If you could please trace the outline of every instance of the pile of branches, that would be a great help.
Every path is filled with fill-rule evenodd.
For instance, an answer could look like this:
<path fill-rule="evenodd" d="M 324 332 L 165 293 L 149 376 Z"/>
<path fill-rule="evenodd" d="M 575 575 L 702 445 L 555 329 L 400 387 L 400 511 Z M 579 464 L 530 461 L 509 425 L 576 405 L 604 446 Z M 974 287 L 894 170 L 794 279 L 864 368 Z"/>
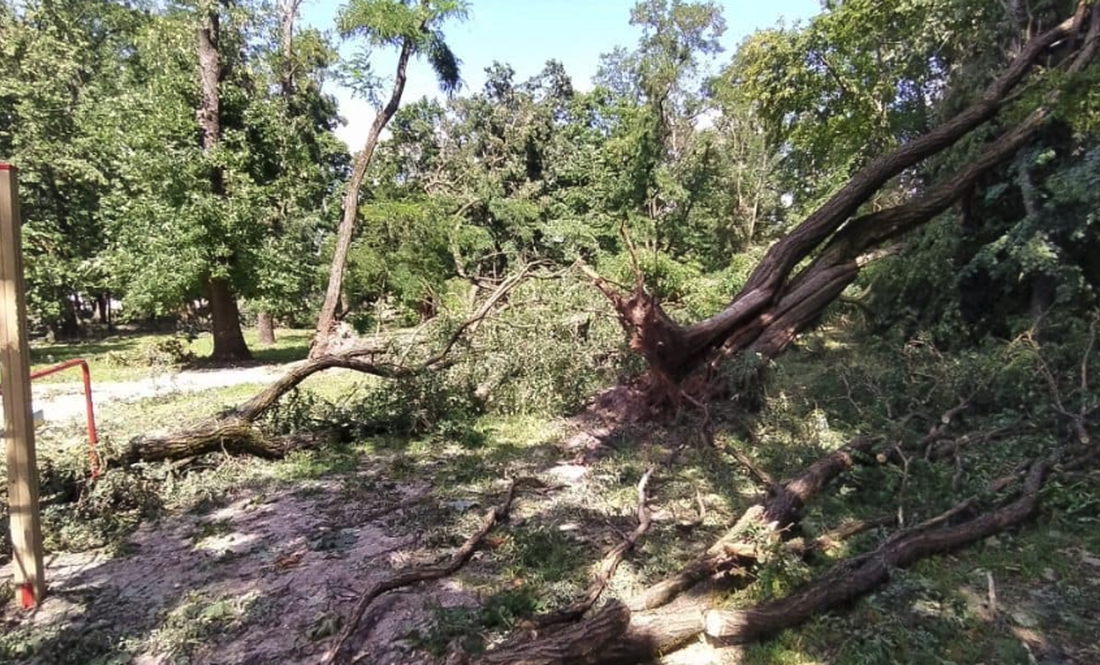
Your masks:
<path fill-rule="evenodd" d="M 415 363 L 407 363 L 408 352 L 401 354 L 398 360 L 375 360 L 386 351 L 371 345 L 336 354 L 323 355 L 292 367 L 280 379 L 235 409 L 185 430 L 163 435 L 136 437 L 116 457 L 121 464 L 191 459 L 204 454 L 219 452 L 250 455 L 278 460 L 293 451 L 316 446 L 317 438 L 307 435 L 267 436 L 256 427 L 256 423 L 286 394 L 313 375 L 329 369 L 344 369 L 389 380 L 407 380 L 432 372 L 444 370 L 454 363 L 454 352 L 464 336 L 472 332 L 503 303 L 515 288 L 536 274 L 541 264 L 532 263 L 523 266 L 512 275 L 500 281 L 472 315 L 454 329 L 439 349 Z"/>

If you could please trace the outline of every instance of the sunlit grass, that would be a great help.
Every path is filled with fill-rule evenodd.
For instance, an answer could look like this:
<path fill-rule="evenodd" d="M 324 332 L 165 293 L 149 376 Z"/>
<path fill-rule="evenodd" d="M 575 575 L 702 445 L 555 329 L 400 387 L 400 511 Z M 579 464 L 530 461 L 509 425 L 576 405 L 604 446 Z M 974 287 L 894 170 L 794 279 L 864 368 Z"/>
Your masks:
<path fill-rule="evenodd" d="M 179 371 L 183 366 L 150 362 L 143 350 L 166 340 L 178 339 L 199 363 L 213 352 L 213 341 L 210 333 L 202 333 L 189 342 L 183 337 L 167 333 L 146 333 L 142 334 L 121 334 L 91 341 L 61 342 L 56 343 L 36 342 L 31 346 L 32 373 L 69 360 L 80 358 L 88 362 L 93 382 L 133 381 Z M 257 364 L 282 364 L 304 359 L 307 355 L 313 331 L 304 329 L 277 329 L 276 344 L 269 347 L 260 347 L 257 332 L 249 328 L 243 334 Z M 80 368 L 72 368 L 56 374 L 34 380 L 36 384 L 79 384 L 81 380 Z"/>

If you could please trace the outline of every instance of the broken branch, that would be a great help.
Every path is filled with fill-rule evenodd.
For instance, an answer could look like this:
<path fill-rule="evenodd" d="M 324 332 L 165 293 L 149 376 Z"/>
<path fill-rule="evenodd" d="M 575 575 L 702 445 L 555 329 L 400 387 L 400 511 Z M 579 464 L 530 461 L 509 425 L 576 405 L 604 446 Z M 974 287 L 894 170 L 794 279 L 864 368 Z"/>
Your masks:
<path fill-rule="evenodd" d="M 514 497 L 515 481 L 510 481 L 503 500 L 500 504 L 490 509 L 483 519 L 478 530 L 468 538 L 458 550 L 444 563 L 399 572 L 373 584 L 363 591 L 334 643 L 321 659 L 321 665 L 331 665 L 343 654 L 351 637 L 356 631 L 366 611 L 374 600 L 385 593 L 420 582 L 436 580 L 453 573 L 466 563 L 482 540 L 497 523 L 507 515 Z"/>

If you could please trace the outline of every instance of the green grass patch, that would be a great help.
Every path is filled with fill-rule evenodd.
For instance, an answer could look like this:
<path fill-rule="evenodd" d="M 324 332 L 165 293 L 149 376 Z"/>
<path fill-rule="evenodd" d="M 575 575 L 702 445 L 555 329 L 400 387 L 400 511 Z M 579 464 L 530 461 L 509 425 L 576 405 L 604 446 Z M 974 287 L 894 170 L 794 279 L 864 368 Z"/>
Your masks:
<path fill-rule="evenodd" d="M 204 332 L 190 341 L 178 334 L 130 334 L 120 334 L 98 340 L 50 343 L 42 341 L 32 343 L 31 350 L 32 371 L 37 371 L 74 359 L 83 359 L 88 362 L 93 382 L 134 381 L 180 370 L 209 356 L 213 349 L 212 335 Z M 282 364 L 301 360 L 307 357 L 313 331 L 301 329 L 281 329 L 276 331 L 276 344 L 270 347 L 260 347 L 256 331 L 250 329 L 243 332 L 256 364 Z M 72 368 L 59 373 L 37 379 L 35 383 L 51 384 L 78 383 L 82 380 L 79 368 Z"/>

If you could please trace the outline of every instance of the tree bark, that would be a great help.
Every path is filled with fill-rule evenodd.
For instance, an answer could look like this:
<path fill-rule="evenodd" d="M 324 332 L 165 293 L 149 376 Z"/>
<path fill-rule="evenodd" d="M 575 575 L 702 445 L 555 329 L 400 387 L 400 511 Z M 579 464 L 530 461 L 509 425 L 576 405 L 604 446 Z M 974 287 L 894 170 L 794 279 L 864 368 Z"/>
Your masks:
<path fill-rule="evenodd" d="M 197 45 L 201 91 L 201 102 L 196 116 L 202 132 L 201 145 L 208 158 L 216 149 L 221 137 L 219 87 L 223 74 L 219 49 L 220 20 L 216 3 L 212 0 L 208 0 L 199 5 L 200 23 L 197 33 Z M 228 281 L 223 277 L 210 276 L 207 280 L 206 288 L 210 303 L 214 347 L 212 358 L 218 361 L 238 361 L 252 359 L 248 349 L 241 330 L 239 311 L 235 296 Z M 209 173 L 211 193 L 216 197 L 226 197 L 224 170 L 219 164 L 211 164 Z"/>
<path fill-rule="evenodd" d="M 280 0 L 281 63 L 280 74 L 281 93 L 289 106 L 294 94 L 294 72 L 293 47 L 294 23 L 297 15 L 301 0 Z"/>
<path fill-rule="evenodd" d="M 887 582 L 891 571 L 935 554 L 946 552 L 982 539 L 1031 518 L 1038 506 L 1039 496 L 1051 462 L 1041 460 L 1024 467 L 1026 474 L 1018 499 L 1003 507 L 956 524 L 949 523 L 973 507 L 973 498 L 921 524 L 894 534 L 871 552 L 841 562 L 789 597 L 744 609 L 726 610 L 713 608 L 727 585 L 717 580 L 650 610 L 636 599 L 628 602 L 612 601 L 588 619 L 560 632 L 492 651 L 473 661 L 476 665 L 546 664 L 622 665 L 645 662 L 679 649 L 703 635 L 718 646 L 751 642 L 796 625 L 813 616 L 853 600 Z M 1002 487 L 1019 480 L 1018 476 L 997 481 L 992 487 Z M 833 467 L 835 460 L 816 464 L 819 472 Z M 818 476 L 802 489 L 811 490 L 823 476 Z"/>
<path fill-rule="evenodd" d="M 396 68 L 395 78 L 390 98 L 375 118 L 363 148 L 355 159 L 352 173 L 343 202 L 343 216 L 339 226 L 326 295 L 319 315 L 317 327 L 310 353 L 311 359 L 327 354 L 336 322 L 336 310 L 342 294 L 343 279 L 347 258 L 355 228 L 361 186 L 382 131 L 398 109 L 407 79 L 407 66 L 414 49 L 412 41 L 406 38 L 402 44 Z"/>
<path fill-rule="evenodd" d="M 208 282 L 208 295 L 210 304 L 211 322 L 214 349 L 210 359 L 221 362 L 229 362 L 250 360 L 252 356 L 244 339 L 240 323 L 240 315 L 236 299 L 227 280 L 220 278 L 211 278 Z"/>
<path fill-rule="evenodd" d="M 274 318 L 270 312 L 262 311 L 257 314 L 257 328 L 260 345 L 270 347 L 276 343 Z"/>
<path fill-rule="evenodd" d="M 772 358 L 782 353 L 801 330 L 811 326 L 856 277 L 874 248 L 930 220 L 958 200 L 979 177 L 1007 159 L 1035 136 L 1050 116 L 1058 92 L 1053 93 L 1023 121 L 1003 134 L 953 177 L 902 205 L 853 218 L 860 206 L 892 178 L 949 147 L 992 118 L 1008 103 L 1009 95 L 1053 44 L 1077 36 L 1086 24 L 1089 30 L 1068 70 L 1079 71 L 1094 58 L 1097 48 L 1100 4 L 1082 1 L 1075 16 L 1029 41 L 1012 63 L 969 108 L 931 131 L 870 162 L 823 205 L 768 251 L 745 285 L 725 309 L 705 320 L 686 326 L 676 323 L 641 285 L 626 295 L 595 275 L 596 286 L 611 300 L 629 337 L 631 348 L 644 356 L 662 394 L 679 394 L 675 388 L 692 376 L 708 377 L 708 369 L 725 356 L 748 351 Z M 792 276 L 797 266 L 809 259 L 811 263 Z"/>

